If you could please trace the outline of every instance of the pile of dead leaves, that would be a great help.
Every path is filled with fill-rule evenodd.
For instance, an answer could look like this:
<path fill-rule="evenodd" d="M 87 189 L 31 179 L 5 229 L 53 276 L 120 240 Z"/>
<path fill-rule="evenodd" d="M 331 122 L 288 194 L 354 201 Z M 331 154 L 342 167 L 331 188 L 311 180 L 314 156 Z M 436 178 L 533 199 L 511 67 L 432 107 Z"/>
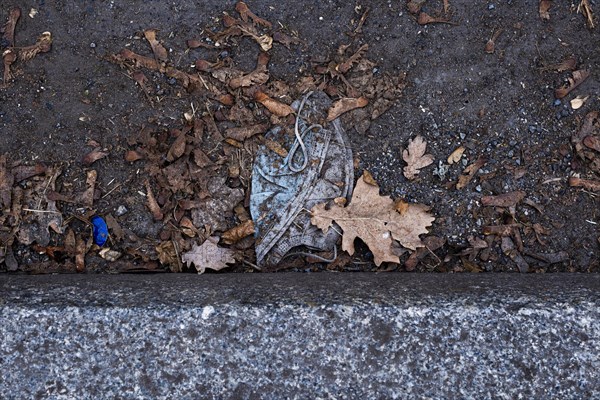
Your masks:
<path fill-rule="evenodd" d="M 581 128 L 571 136 L 571 141 L 573 146 L 578 157 L 573 160 L 573 169 L 576 171 L 583 170 L 587 167 L 596 177 L 600 177 L 600 120 L 598 111 L 592 111 L 587 114 L 584 119 Z M 570 186 L 581 187 L 593 192 L 600 192 L 600 179 L 585 179 L 578 176 L 574 176 L 569 179 Z"/>
<path fill-rule="evenodd" d="M 0 262 L 4 261 L 10 270 L 15 270 L 19 256 L 14 250 L 28 248 L 42 260 L 48 272 L 53 272 L 48 263 L 60 264 L 66 270 L 81 271 L 104 260 L 119 271 L 168 269 L 177 272 L 193 266 L 200 273 L 207 269 L 218 270 L 235 263 L 254 269 L 254 228 L 248 210 L 252 164 L 257 147 L 263 144 L 284 158 L 287 152 L 282 144 L 266 140 L 263 135 L 275 126 L 281 126 L 292 135 L 296 115 L 291 103 L 310 91 L 322 90 L 335 100 L 323 123 L 341 117 L 348 126 L 355 126 L 359 132 L 366 132 L 370 123 L 391 108 L 404 87 L 404 73 L 391 75 L 381 72 L 366 56 L 368 45 L 357 43 L 359 33 L 368 13 L 364 13 L 348 44 L 341 46 L 331 58 L 313 59 L 311 69 L 295 82 L 289 83 L 271 78 L 269 67 L 271 53 L 283 47 L 302 46 L 302 41 L 297 36 L 254 14 L 244 2 L 237 2 L 234 15 L 223 13 L 221 30 L 205 29 L 206 37 L 189 39 L 186 43 L 190 50 L 198 48 L 215 57 L 197 59 L 192 69 L 179 67 L 157 29 L 147 29 L 138 36 L 148 44 L 148 54 L 139 54 L 127 48 L 107 57 L 108 61 L 120 66 L 140 89 L 141 100 L 156 108 L 161 100 L 152 81 L 157 75 L 176 81 L 180 96 L 189 97 L 190 108 L 181 111 L 181 121 L 165 124 L 159 116 L 130 134 L 123 156 L 127 162 L 139 164 L 141 174 L 110 189 L 96 187 L 96 170 L 87 170 L 86 187 L 75 188 L 71 183 L 60 182 L 60 168 L 40 166 L 22 166 L 2 159 L 1 179 Z M 110 234 L 107 244 L 99 248 L 93 241 L 91 219 L 97 212 L 98 201 L 120 185 L 135 185 L 144 189 L 138 192 L 150 216 L 161 228 L 157 237 L 138 237 L 130 226 L 122 226 L 118 216 L 104 215 Z M 255 68 L 249 71 L 238 68 L 230 50 L 239 45 L 243 39 L 256 45 Z M 114 151 L 90 141 L 92 150 L 80 160 L 88 168 Z M 412 231 L 409 242 L 400 242 L 412 249 L 417 245 L 422 228 Z M 406 224 L 416 206 L 412 206 L 406 215 L 394 210 L 390 215 Z M 11 36 L 18 18 L 16 12 L 5 28 L 5 35 Z M 393 232 L 395 240 L 406 228 L 399 228 Z M 38 46 L 38 53 L 49 49 L 49 40 L 48 47 Z M 20 49 L 21 59 L 31 58 Z M 20 174 L 20 169 L 28 169 L 29 175 Z M 11 51 L 18 51 L 11 39 Z"/>
<path fill-rule="evenodd" d="M 10 81 L 14 78 L 15 74 L 12 69 L 14 63 L 29 61 L 41 53 L 45 53 L 50 51 L 52 43 L 52 36 L 50 32 L 43 32 L 38 39 L 35 44 L 23 47 L 17 47 L 15 44 L 15 30 L 18 22 L 21 16 L 21 9 L 18 7 L 13 7 L 9 12 L 7 21 L 0 30 L 2 34 L 2 39 L 0 42 L 0 50 L 2 54 L 4 72 L 3 73 L 3 86 L 6 87 Z"/>

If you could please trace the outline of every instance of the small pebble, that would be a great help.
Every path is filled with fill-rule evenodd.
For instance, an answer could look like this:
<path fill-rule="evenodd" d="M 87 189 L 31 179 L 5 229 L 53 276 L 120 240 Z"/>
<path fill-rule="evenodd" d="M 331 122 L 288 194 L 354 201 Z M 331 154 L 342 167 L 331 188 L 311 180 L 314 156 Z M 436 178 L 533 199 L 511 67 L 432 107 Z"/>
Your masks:
<path fill-rule="evenodd" d="M 462 139 L 460 140 L 464 140 L 466 138 L 466 134 L 462 132 L 458 134 L 460 135 L 458 136 Z"/>
<path fill-rule="evenodd" d="M 477 185 L 475 188 L 475 189 L 477 192 L 481 192 L 482 190 L 482 189 L 481 185 Z"/>
<path fill-rule="evenodd" d="M 554 106 L 557 107 L 555 106 L 560 106 L 562 103 L 560 99 L 556 99 L 553 103 Z"/>
<path fill-rule="evenodd" d="M 535 133 L 537 131 L 537 127 L 534 125 L 529 125 L 528 129 L 530 133 Z"/>
<path fill-rule="evenodd" d="M 518 142 L 514 140 L 510 140 L 509 143 L 510 146 L 512 147 L 516 146 Z"/>
<path fill-rule="evenodd" d="M 168 83 L 171 85 L 175 85 L 177 81 L 176 80 L 175 78 L 170 78 L 169 80 L 168 78 Z"/>
<path fill-rule="evenodd" d="M 117 208 L 116 213 L 116 215 L 119 216 L 121 216 L 127 213 L 128 211 L 126 207 L 122 205 L 121 205 Z"/>
<path fill-rule="evenodd" d="M 489 4 L 488 6 L 488 10 L 493 10 L 495 9 L 495 5 L 493 4 Z"/>
<path fill-rule="evenodd" d="M 93 42 L 91 43 L 90 44 L 90 48 L 96 48 L 96 44 Z"/>
<path fill-rule="evenodd" d="M 508 153 L 509 158 L 510 157 L 513 157 L 514 155 L 514 151 L 512 150 L 511 149 Z"/>

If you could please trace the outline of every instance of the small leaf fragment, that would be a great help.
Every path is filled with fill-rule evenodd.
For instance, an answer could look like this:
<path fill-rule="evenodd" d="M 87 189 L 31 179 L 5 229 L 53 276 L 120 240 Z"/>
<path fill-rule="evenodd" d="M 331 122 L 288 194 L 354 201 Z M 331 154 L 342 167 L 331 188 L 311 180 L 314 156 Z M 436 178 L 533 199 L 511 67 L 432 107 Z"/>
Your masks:
<path fill-rule="evenodd" d="M 454 150 L 449 156 L 447 160 L 448 164 L 453 165 L 451 164 L 457 163 L 461 159 L 463 154 L 466 150 L 464 146 L 460 146 Z"/>
<path fill-rule="evenodd" d="M 364 97 L 357 98 L 343 98 L 335 102 L 331 107 L 328 112 L 327 121 L 329 122 L 334 120 L 343 114 L 354 109 L 359 108 L 365 107 L 369 101 Z"/>
<path fill-rule="evenodd" d="M 409 141 L 408 148 L 402 152 L 402 156 L 407 165 L 403 170 L 403 174 L 407 179 L 412 180 L 416 178 L 421 169 L 433 163 L 434 157 L 430 154 L 425 154 L 427 144 L 424 138 L 420 135 Z"/>

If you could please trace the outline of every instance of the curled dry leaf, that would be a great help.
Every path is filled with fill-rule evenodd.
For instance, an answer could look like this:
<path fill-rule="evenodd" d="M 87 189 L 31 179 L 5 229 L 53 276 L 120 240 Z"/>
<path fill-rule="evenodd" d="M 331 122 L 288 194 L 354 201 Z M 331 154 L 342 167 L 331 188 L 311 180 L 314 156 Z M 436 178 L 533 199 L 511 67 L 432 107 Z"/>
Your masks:
<path fill-rule="evenodd" d="M 327 121 L 333 121 L 341 115 L 349 111 L 359 108 L 365 107 L 369 101 L 364 97 L 357 98 L 343 98 L 335 102 L 328 111 Z"/>
<path fill-rule="evenodd" d="M 254 95 L 255 101 L 259 102 L 264 106 L 273 114 L 280 117 L 284 117 L 290 114 L 295 113 L 291 106 L 280 102 L 270 97 L 263 92 L 259 90 Z"/>
<path fill-rule="evenodd" d="M 460 146 L 454 150 L 449 156 L 447 160 L 448 164 L 452 165 L 453 164 L 459 162 L 462 157 L 465 151 L 466 150 L 464 146 Z"/>
<path fill-rule="evenodd" d="M 167 154 L 166 158 L 168 162 L 172 162 L 176 160 L 184 154 L 186 145 L 186 134 L 182 132 L 176 139 L 171 146 Z"/>
<path fill-rule="evenodd" d="M 149 43 L 156 59 L 161 62 L 166 62 L 168 58 L 168 52 L 160 43 L 156 38 L 157 29 L 148 29 L 143 32 L 146 39 Z"/>
<path fill-rule="evenodd" d="M 155 198 L 148 180 L 146 180 L 145 183 L 147 194 L 147 205 L 153 216 L 154 220 L 158 221 L 163 219 L 164 216 Z"/>
<path fill-rule="evenodd" d="M 493 34 L 486 44 L 484 49 L 486 53 L 491 54 L 495 52 L 495 42 L 503 31 L 502 29 L 497 29 Z"/>
<path fill-rule="evenodd" d="M 182 255 L 182 262 L 186 263 L 190 268 L 192 264 L 194 264 L 199 274 L 204 273 L 207 268 L 215 270 L 220 270 L 227 267 L 227 264 L 231 264 L 235 263 L 234 254 L 235 256 L 235 251 L 217 246 L 219 239 L 218 237 L 210 237 L 200 246 L 194 244 L 191 250 Z"/>
<path fill-rule="evenodd" d="M 550 16 L 549 11 L 552 5 L 552 1 L 550 0 L 540 0 L 539 5 L 539 15 L 541 19 L 546 20 L 550 20 Z"/>
<path fill-rule="evenodd" d="M 570 101 L 571 107 L 574 110 L 576 110 L 582 107 L 587 100 L 588 100 L 589 96 L 584 96 L 580 95 Z"/>
<path fill-rule="evenodd" d="M 358 181 L 350 205 L 344 208 L 334 205 L 327 211 L 325 203 L 315 205 L 311 211 L 311 223 L 326 232 L 332 225 L 334 221 L 343 229 L 342 248 L 350 254 L 354 254 L 354 240 L 359 237 L 365 242 L 374 255 L 374 263 L 379 266 L 383 262 L 399 262 L 399 257 L 394 254 L 392 245 L 395 240 L 405 247 L 413 250 L 424 245 L 418 235 L 427 233 L 426 227 L 430 226 L 435 218 L 428 213 L 428 207 L 418 204 L 410 204 L 404 214 L 399 213 L 393 200 L 388 196 L 379 196 L 379 187 L 366 184 L 362 176 Z"/>
<path fill-rule="evenodd" d="M 590 72 L 586 70 L 577 70 L 572 72 L 572 78 L 569 78 L 567 85 L 564 86 L 555 90 L 555 97 L 558 99 L 564 98 L 566 96 L 573 90 L 586 80 L 589 76 Z"/>
<path fill-rule="evenodd" d="M 461 176 L 460 176 L 456 185 L 456 189 L 462 189 L 472 180 L 475 175 L 479 170 L 488 161 L 484 157 L 480 157 L 473 163 L 466 167 Z"/>
<path fill-rule="evenodd" d="M 257 134 L 264 133 L 269 129 L 270 125 L 269 123 L 263 123 L 257 124 L 244 126 L 240 127 L 229 128 L 225 130 L 225 137 L 241 142 Z"/>
<path fill-rule="evenodd" d="M 587 26 L 592 30 L 595 26 L 594 17 L 591 5 L 590 4 L 589 0 L 581 0 L 579 5 L 578 6 L 577 11 L 578 13 L 582 13 L 586 19 Z"/>
<path fill-rule="evenodd" d="M 233 244 L 238 242 L 248 236 L 254 234 L 255 230 L 254 224 L 252 220 L 247 220 L 239 225 L 223 233 L 221 238 L 225 244 Z"/>
<path fill-rule="evenodd" d="M 3 58 L 4 69 L 3 78 L 3 86 L 7 86 L 10 79 L 14 78 L 11 71 L 11 65 L 17 60 L 17 55 L 15 51 L 9 49 L 3 52 Z"/>
<path fill-rule="evenodd" d="M 133 162 L 142 159 L 143 157 L 141 154 L 134 150 L 130 150 L 125 152 L 124 159 L 128 162 Z"/>
<path fill-rule="evenodd" d="M 34 58 L 37 54 L 41 53 L 45 53 L 50 51 L 52 43 L 52 36 L 50 32 L 44 32 L 38 39 L 34 45 L 22 48 L 18 52 L 18 56 L 19 60 L 24 61 L 28 61 Z"/>
<path fill-rule="evenodd" d="M 34 165 L 24 165 L 18 166 L 12 169 L 12 173 L 14 177 L 14 182 L 17 183 L 30 178 L 34 176 L 42 174 L 46 172 L 48 168 L 43 164 L 39 163 Z"/>
<path fill-rule="evenodd" d="M 0 156 L 0 210 L 10 209 L 12 202 L 12 197 L 11 193 L 14 182 L 14 177 L 12 173 L 7 166 L 7 157 L 5 153 Z"/>
<path fill-rule="evenodd" d="M 90 208 L 93 206 L 95 189 L 97 177 L 97 170 L 91 170 L 87 172 L 86 183 L 87 187 L 85 191 L 78 197 L 78 202 Z"/>
<path fill-rule="evenodd" d="M 442 23 L 454 25 L 456 24 L 452 22 L 449 19 L 440 17 L 433 17 L 428 14 L 424 12 L 420 12 L 417 20 L 418 24 L 423 25 L 431 24 L 436 23 Z"/>
<path fill-rule="evenodd" d="M 95 150 L 85 155 L 82 159 L 82 163 L 87 166 L 91 165 L 92 164 L 96 161 L 101 159 L 109 155 L 109 153 L 103 151 Z"/>
<path fill-rule="evenodd" d="M 255 15 L 248 7 L 246 3 L 240 1 L 236 4 L 235 9 L 240 15 L 241 19 L 245 22 L 247 22 L 249 18 L 256 24 L 264 26 L 266 28 L 271 29 L 273 25 L 269 22 Z"/>
<path fill-rule="evenodd" d="M 594 150 L 598 152 L 600 152 L 600 139 L 599 137 L 591 136 L 586 136 L 583 140 L 583 144 L 587 147 Z"/>
<path fill-rule="evenodd" d="M 234 78 L 230 80 L 229 85 L 231 88 L 236 89 L 242 87 L 248 87 L 254 85 L 267 83 L 269 76 L 267 66 L 268 66 L 269 56 L 266 52 L 261 52 L 258 57 L 257 62 L 257 66 L 254 71 L 248 74 L 238 77 Z"/>
<path fill-rule="evenodd" d="M 283 158 L 287 157 L 288 156 L 288 152 L 282 145 L 275 141 L 266 138 L 265 142 L 265 146 Z"/>
<path fill-rule="evenodd" d="M 403 170 L 403 174 L 407 179 L 412 180 L 418 175 L 421 169 L 433 163 L 434 157 L 430 154 L 425 154 L 427 144 L 424 138 L 420 135 L 409 141 L 408 148 L 404 150 L 402 156 L 407 165 Z"/>
<path fill-rule="evenodd" d="M 510 207 L 513 207 L 524 199 L 526 195 L 526 193 L 522 191 L 512 191 L 514 192 L 505 193 L 500 195 L 492 196 L 483 196 L 481 199 L 483 206 Z"/>
<path fill-rule="evenodd" d="M 102 248 L 104 249 L 100 250 L 99 255 L 104 259 L 110 262 L 113 262 L 119 259 L 122 255 L 123 254 L 115 250 L 109 249 L 111 248 Z"/>
<path fill-rule="evenodd" d="M 9 12 L 6 24 L 4 26 L 0 31 L 3 32 L 3 39 L 7 47 L 14 47 L 15 45 L 14 36 L 16 24 L 21 16 L 21 9 L 18 7 L 13 7 Z"/>
<path fill-rule="evenodd" d="M 600 181 L 594 180 L 583 179 L 575 177 L 570 177 L 568 181 L 569 185 L 572 187 L 581 187 L 587 190 L 594 192 L 600 192 Z"/>

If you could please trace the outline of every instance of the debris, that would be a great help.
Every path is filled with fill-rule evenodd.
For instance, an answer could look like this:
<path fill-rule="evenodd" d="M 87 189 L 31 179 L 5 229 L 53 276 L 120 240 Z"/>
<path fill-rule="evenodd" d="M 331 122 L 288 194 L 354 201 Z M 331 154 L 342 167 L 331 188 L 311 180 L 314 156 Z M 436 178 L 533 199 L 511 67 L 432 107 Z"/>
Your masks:
<path fill-rule="evenodd" d="M 508 256 L 517 266 L 521 273 L 527 273 L 529 270 L 529 265 L 519 252 L 515 247 L 514 243 L 510 237 L 504 235 L 501 242 L 501 248 L 504 254 Z"/>
<path fill-rule="evenodd" d="M 244 199 L 244 192 L 240 189 L 233 189 L 225 185 L 226 177 L 214 177 L 208 183 L 208 190 L 210 197 L 196 202 L 192 208 L 192 220 L 195 226 L 201 227 L 209 225 L 213 231 L 226 231 L 230 226 L 227 219 L 233 215 L 232 211 L 236 205 Z"/>
<path fill-rule="evenodd" d="M 18 54 L 18 59 L 22 61 L 28 61 L 34 58 L 37 54 L 49 52 L 51 50 L 52 40 L 52 36 L 50 32 L 44 32 L 38 39 L 34 45 L 25 47 L 19 49 Z"/>
<path fill-rule="evenodd" d="M 506 193 L 500 195 L 492 196 L 482 196 L 481 201 L 483 206 L 508 207 L 514 207 L 526 197 L 526 193 L 522 191 L 516 191 L 512 192 Z"/>
<path fill-rule="evenodd" d="M 265 52 L 261 52 L 258 57 L 257 61 L 257 65 L 255 69 L 251 73 L 229 80 L 229 86 L 233 89 L 237 89 L 241 87 L 246 87 L 263 84 L 267 82 L 269 78 L 268 70 L 267 68 L 270 56 Z"/>
<path fill-rule="evenodd" d="M 184 154 L 186 145 L 186 136 L 185 132 L 181 132 L 170 147 L 168 152 L 166 158 L 168 162 L 172 162 L 178 159 Z"/>
<path fill-rule="evenodd" d="M 125 161 L 129 162 L 133 162 L 138 160 L 143 159 L 143 156 L 138 152 L 134 150 L 127 150 L 124 156 Z"/>
<path fill-rule="evenodd" d="M 295 111 L 289 105 L 285 104 L 271 98 L 261 91 L 259 89 L 254 95 L 254 100 L 260 103 L 268 109 L 271 113 L 276 115 L 280 117 L 284 117 L 288 115 L 293 113 Z"/>
<path fill-rule="evenodd" d="M 465 148 L 464 146 L 460 146 L 454 150 L 450 155 L 447 160 L 448 164 L 452 165 L 453 164 L 459 162 L 466 149 Z"/>
<path fill-rule="evenodd" d="M 168 58 L 168 52 L 160 43 L 156 38 L 156 33 L 159 32 L 155 29 L 148 29 L 143 32 L 146 39 L 149 43 L 157 61 L 162 62 L 166 62 Z"/>
<path fill-rule="evenodd" d="M 147 205 L 152 214 L 155 221 L 159 221 L 163 219 L 164 215 L 161 210 L 155 198 L 148 180 L 145 181 Z"/>
<path fill-rule="evenodd" d="M 295 124 L 288 129 L 295 134 L 290 136 L 287 129 L 277 127 L 266 133 L 265 138 L 282 144 L 284 148 L 289 149 L 288 154 L 284 160 L 265 145 L 259 147 L 256 155 L 253 169 L 250 199 L 250 209 L 255 228 L 257 266 L 274 266 L 294 248 L 304 246 L 315 252 L 326 251 L 331 252 L 340 236 L 333 228 L 326 234 L 311 224 L 308 210 L 318 203 L 340 197 L 348 198 L 352 190 L 353 174 L 352 154 L 341 122 L 337 119 L 321 126 L 313 126 L 315 122 L 322 121 L 331 105 L 329 97 L 323 92 L 310 92 L 299 101 L 295 102 L 294 107 L 297 111 Z"/>
<path fill-rule="evenodd" d="M 468 183 L 473 179 L 475 175 L 479 170 L 479 169 L 483 167 L 487 161 L 487 159 L 483 157 L 479 157 L 476 161 L 465 168 L 461 176 L 460 175 L 458 181 L 455 188 L 459 190 L 467 186 Z"/>
<path fill-rule="evenodd" d="M 557 99 L 561 99 L 568 95 L 568 94 L 582 83 L 590 76 L 590 72 L 586 70 L 577 70 L 572 72 L 572 78 L 569 78 L 567 85 L 564 86 L 555 90 L 555 96 Z"/>
<path fill-rule="evenodd" d="M 119 259 L 122 255 L 123 254 L 117 251 L 113 250 L 109 248 L 105 248 L 101 250 L 100 250 L 99 254 L 101 257 L 109 262 L 113 262 Z"/>
<path fill-rule="evenodd" d="M 577 12 L 582 14 L 586 19 L 586 23 L 588 27 L 588 28 L 593 29 L 595 26 L 594 17 L 592 9 L 589 0 L 581 0 L 580 3 L 577 8 Z"/>
<path fill-rule="evenodd" d="M 31 8 L 29 12 L 28 16 L 33 19 L 38 13 L 38 12 L 35 8 Z"/>
<path fill-rule="evenodd" d="M 91 220 L 93 227 L 93 238 L 95 244 L 101 247 L 105 244 L 108 239 L 109 234 L 108 233 L 108 228 L 105 221 L 102 217 L 98 216 L 94 216 Z"/>
<path fill-rule="evenodd" d="M 227 264 L 231 264 L 235 263 L 234 254 L 235 256 L 235 251 L 225 248 L 217 246 L 219 238 L 214 236 L 209 238 L 201 245 L 194 244 L 191 250 L 182 255 L 182 262 L 187 264 L 189 268 L 193 264 L 200 275 L 208 268 L 217 271 L 227 267 Z"/>
<path fill-rule="evenodd" d="M 492 36 L 487 42 L 484 49 L 486 53 L 491 54 L 495 52 L 495 42 L 503 31 L 503 29 L 497 29 L 492 35 Z"/>
<path fill-rule="evenodd" d="M 87 166 L 91 165 L 96 161 L 101 159 L 109 155 L 109 153 L 107 152 L 102 151 L 98 150 L 95 150 L 85 155 L 82 159 L 82 163 Z"/>
<path fill-rule="evenodd" d="M 254 224 L 252 220 L 248 220 L 233 228 L 223 233 L 221 238 L 225 244 L 229 244 L 230 245 L 238 242 L 244 238 L 253 234 L 254 234 L 255 230 Z"/>
<path fill-rule="evenodd" d="M 271 125 L 268 123 L 258 123 L 260 124 L 248 125 L 240 127 L 229 128 L 225 130 L 225 136 L 236 141 L 241 142 L 255 135 L 266 132 Z"/>
<path fill-rule="evenodd" d="M 97 170 L 91 170 L 87 172 L 86 183 L 87 187 L 85 191 L 79 195 L 77 201 L 82 204 L 89 208 L 93 207 L 95 187 L 97 178 Z"/>
<path fill-rule="evenodd" d="M 580 95 L 570 101 L 571 107 L 574 110 L 576 110 L 582 107 L 587 100 L 588 100 L 589 96 L 586 96 Z"/>
<path fill-rule="evenodd" d="M 419 204 L 410 204 L 405 212 L 401 214 L 397 211 L 394 201 L 388 196 L 380 196 L 378 187 L 366 184 L 362 176 L 357 183 L 350 204 L 344 208 L 334 205 L 328 211 L 325 203 L 316 204 L 311 210 L 311 223 L 322 229 L 325 233 L 329 230 L 334 221 L 343 229 L 342 249 L 353 255 L 354 251 L 354 239 L 361 238 L 373 253 L 375 265 L 379 266 L 383 262 L 392 262 L 399 263 L 399 257 L 392 252 L 392 244 L 395 239 L 404 247 L 413 250 L 424 245 L 419 236 L 428 232 L 426 228 L 436 219 L 428 213 L 429 208 Z"/>
<path fill-rule="evenodd" d="M 572 56 L 569 57 L 558 64 L 554 64 L 546 66 L 539 69 L 543 71 L 554 70 L 558 72 L 573 71 L 576 69 L 577 64 L 577 60 Z"/>
<path fill-rule="evenodd" d="M 436 23 L 441 23 L 446 24 L 455 25 L 457 24 L 453 22 L 446 18 L 438 17 L 433 17 L 428 14 L 424 12 L 420 12 L 417 20 L 418 24 L 423 25 L 431 24 Z"/>
<path fill-rule="evenodd" d="M 424 138 L 420 135 L 409 141 L 407 149 L 403 151 L 402 156 L 407 165 L 403 170 L 403 174 L 407 179 L 412 180 L 416 178 L 421 169 L 433 163 L 434 157 L 430 154 L 425 154 L 427 144 Z"/>
<path fill-rule="evenodd" d="M 332 121 L 337 118 L 341 115 L 347 112 L 355 109 L 364 107 L 368 104 L 368 100 L 364 96 L 359 98 L 343 98 L 335 102 L 328 111 L 327 120 L 328 122 Z"/>
<path fill-rule="evenodd" d="M 600 181 L 596 180 L 583 179 L 575 177 L 570 177 L 568 181 L 570 187 L 582 187 L 587 190 L 594 192 L 600 192 Z"/>
<path fill-rule="evenodd" d="M 583 140 L 583 144 L 587 147 L 594 150 L 598 152 L 600 152 L 600 138 L 596 136 L 593 136 L 589 135 L 591 136 L 586 136 Z"/>
<path fill-rule="evenodd" d="M 550 0 L 540 0 L 539 3 L 539 15 L 541 19 L 546 20 L 550 20 L 550 17 L 549 10 L 552 6 L 552 1 Z"/>
<path fill-rule="evenodd" d="M 21 16 L 21 9 L 18 7 L 14 7 L 10 9 L 8 16 L 7 21 L 4 26 L 0 31 L 4 33 L 2 38 L 6 45 L 6 47 L 10 48 L 15 46 L 15 31 L 16 25 Z"/>
<path fill-rule="evenodd" d="M 11 195 L 12 187 L 14 183 L 14 177 L 12 173 L 8 170 L 7 165 L 7 157 L 5 153 L 0 156 L 0 210 L 10 209 L 12 203 L 11 199 Z"/>
<path fill-rule="evenodd" d="M 240 15 L 241 19 L 246 23 L 250 17 L 254 23 L 264 26 L 266 28 L 271 29 L 273 25 L 269 22 L 255 15 L 248 7 L 246 3 L 240 1 L 236 4 L 235 9 Z"/>
<path fill-rule="evenodd" d="M 82 236 L 77 236 L 76 241 L 76 245 L 75 249 L 76 253 L 75 257 L 76 269 L 79 272 L 83 272 L 85 269 L 85 256 L 87 252 L 87 247 L 85 241 L 80 237 Z"/>
<path fill-rule="evenodd" d="M 549 264 L 553 264 L 567 261 L 570 259 L 569 255 L 566 251 L 562 251 L 554 253 L 540 253 L 527 250 L 524 250 L 523 254 L 530 257 L 540 260 Z"/>

